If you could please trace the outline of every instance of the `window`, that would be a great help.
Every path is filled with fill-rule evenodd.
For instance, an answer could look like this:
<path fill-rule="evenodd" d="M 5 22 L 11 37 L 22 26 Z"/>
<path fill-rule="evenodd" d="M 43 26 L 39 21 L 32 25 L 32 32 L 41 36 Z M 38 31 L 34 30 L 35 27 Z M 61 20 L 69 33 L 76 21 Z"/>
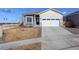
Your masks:
<path fill-rule="evenodd" d="M 54 20 L 56 19 L 52 19 L 50 20 Z"/>
<path fill-rule="evenodd" d="M 47 19 L 42 19 L 45 20 Z"/>
<path fill-rule="evenodd" d="M 59 20 L 61 19 L 57 19 L 55 20 Z"/>
<path fill-rule="evenodd" d="M 32 18 L 31 17 L 27 17 L 27 22 L 32 22 Z"/>
<path fill-rule="evenodd" d="M 49 20 L 51 19 L 46 19 Z"/>
<path fill-rule="evenodd" d="M 61 20 L 59 19 L 42 19 L 45 20 Z"/>
<path fill-rule="evenodd" d="M 50 19 L 53 20 L 61 20 L 59 19 Z"/>

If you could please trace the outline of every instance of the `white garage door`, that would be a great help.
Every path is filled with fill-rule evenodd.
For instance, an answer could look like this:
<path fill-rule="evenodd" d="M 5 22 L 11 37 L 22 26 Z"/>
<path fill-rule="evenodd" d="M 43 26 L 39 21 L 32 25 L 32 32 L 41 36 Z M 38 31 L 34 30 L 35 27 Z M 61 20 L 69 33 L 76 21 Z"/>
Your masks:
<path fill-rule="evenodd" d="M 42 22 L 42 26 L 52 26 L 56 27 L 59 26 L 59 20 L 43 20 Z"/>
<path fill-rule="evenodd" d="M 59 20 L 53 20 L 51 25 L 54 26 L 59 26 Z"/>

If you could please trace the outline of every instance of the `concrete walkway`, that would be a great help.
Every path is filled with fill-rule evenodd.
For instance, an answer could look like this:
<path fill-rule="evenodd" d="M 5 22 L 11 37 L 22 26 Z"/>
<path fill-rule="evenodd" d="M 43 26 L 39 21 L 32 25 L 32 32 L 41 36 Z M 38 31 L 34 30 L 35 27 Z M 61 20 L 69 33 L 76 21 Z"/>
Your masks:
<path fill-rule="evenodd" d="M 3 41 L 2 38 L 3 34 L 1 26 L 0 27 L 0 44 L 4 42 Z"/>
<path fill-rule="evenodd" d="M 0 50 L 6 50 L 11 48 L 15 48 L 19 46 L 27 45 L 35 43 L 37 43 L 41 42 L 40 39 L 41 38 L 35 38 L 37 39 L 32 38 L 34 39 L 28 39 L 17 41 L 11 42 L 0 44 Z"/>
<path fill-rule="evenodd" d="M 42 43 L 43 41 L 42 45 L 42 49 L 47 50 L 64 50 L 67 49 L 65 50 L 70 49 L 79 49 L 79 35 L 73 34 L 72 33 L 68 31 L 63 28 L 59 27 L 43 27 L 42 30 L 42 40 L 43 38 Z"/>

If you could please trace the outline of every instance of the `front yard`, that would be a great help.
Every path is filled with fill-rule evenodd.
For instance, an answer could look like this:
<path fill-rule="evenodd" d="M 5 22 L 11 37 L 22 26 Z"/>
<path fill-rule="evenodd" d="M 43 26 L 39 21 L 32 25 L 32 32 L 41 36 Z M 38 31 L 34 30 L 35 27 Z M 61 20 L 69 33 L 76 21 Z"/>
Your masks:
<path fill-rule="evenodd" d="M 7 42 L 15 41 L 20 40 L 28 39 L 40 37 L 41 35 L 41 28 L 39 27 L 16 27 L 16 28 L 4 30 L 3 33 L 3 40 L 5 40 Z"/>

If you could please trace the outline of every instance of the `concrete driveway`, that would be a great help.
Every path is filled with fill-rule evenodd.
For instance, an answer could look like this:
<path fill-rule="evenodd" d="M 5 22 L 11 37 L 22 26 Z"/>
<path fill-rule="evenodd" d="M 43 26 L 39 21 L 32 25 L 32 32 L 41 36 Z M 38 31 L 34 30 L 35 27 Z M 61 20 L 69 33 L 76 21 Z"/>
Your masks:
<path fill-rule="evenodd" d="M 43 27 L 42 30 L 42 49 L 45 50 L 65 50 L 65 49 L 67 50 L 71 49 L 69 50 L 75 49 L 75 50 L 79 49 L 79 35 L 77 34 L 78 35 L 74 34 L 73 34 L 65 29 L 61 27 Z"/>

